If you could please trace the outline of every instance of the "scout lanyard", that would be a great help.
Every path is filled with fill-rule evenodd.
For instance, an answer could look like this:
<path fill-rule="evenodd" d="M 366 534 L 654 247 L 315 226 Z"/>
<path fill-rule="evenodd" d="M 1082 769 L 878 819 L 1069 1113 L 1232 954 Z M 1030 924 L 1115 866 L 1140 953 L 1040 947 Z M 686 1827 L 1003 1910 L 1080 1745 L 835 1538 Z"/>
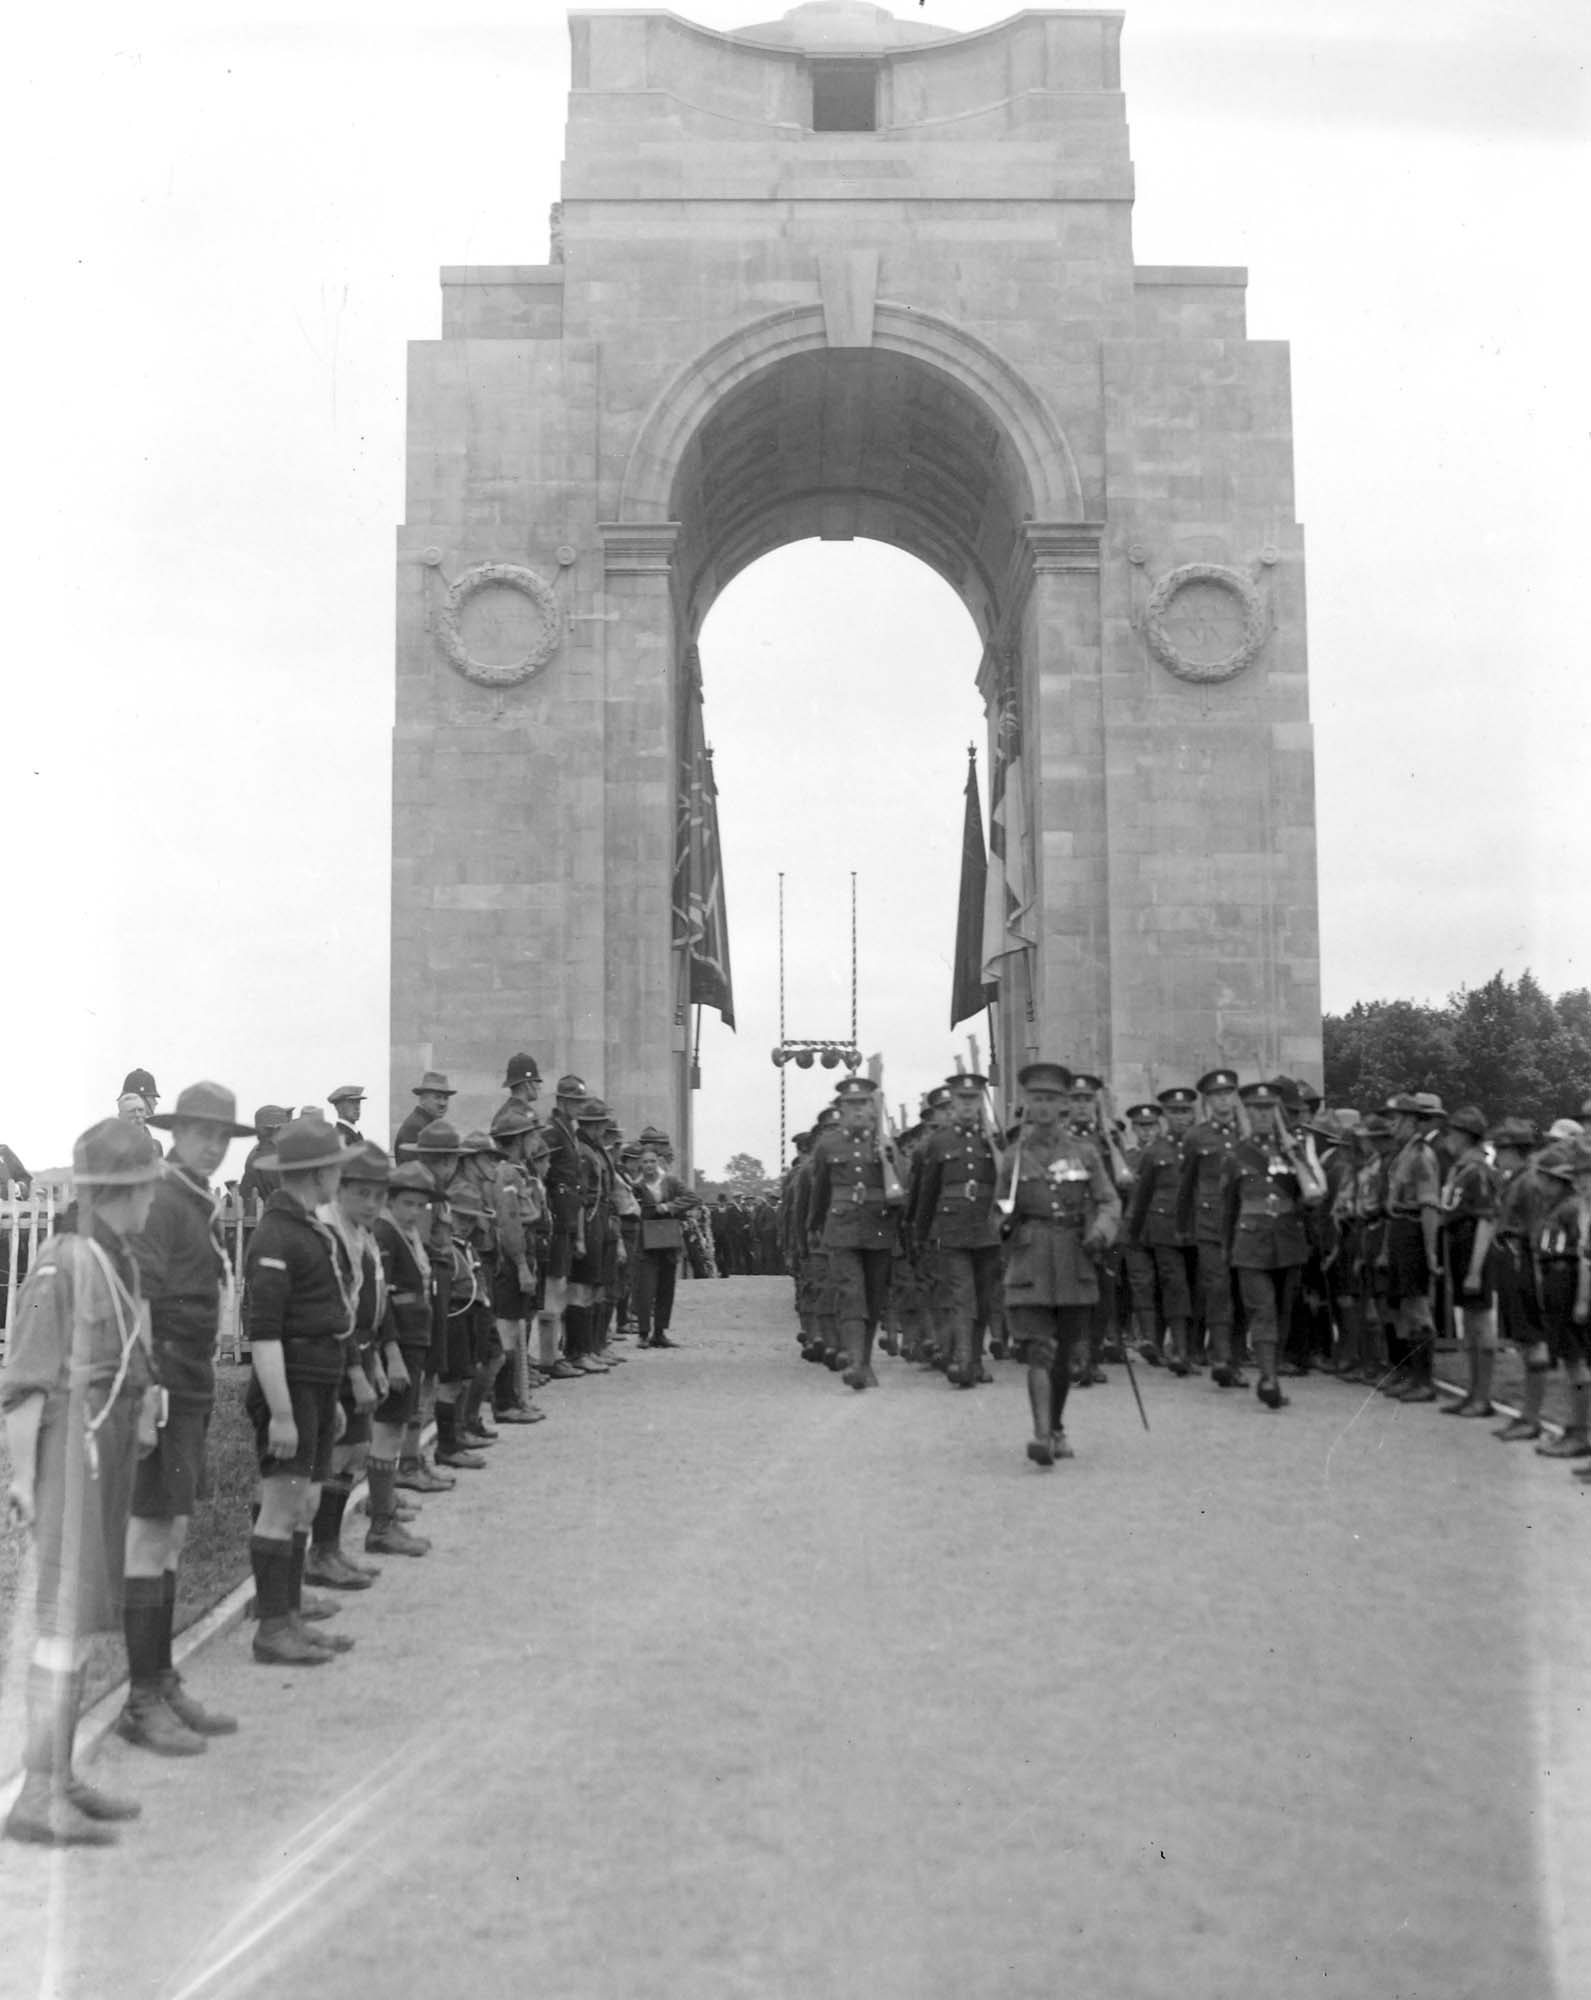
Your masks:
<path fill-rule="evenodd" d="M 104 1248 L 91 1237 L 80 1237 L 96 1261 L 106 1282 L 121 1345 L 118 1365 L 108 1394 L 97 1415 L 85 1418 L 84 1446 L 90 1477 L 97 1480 L 99 1472 L 97 1433 L 108 1417 L 125 1382 L 133 1350 L 145 1330 L 142 1303 L 124 1283 Z"/>

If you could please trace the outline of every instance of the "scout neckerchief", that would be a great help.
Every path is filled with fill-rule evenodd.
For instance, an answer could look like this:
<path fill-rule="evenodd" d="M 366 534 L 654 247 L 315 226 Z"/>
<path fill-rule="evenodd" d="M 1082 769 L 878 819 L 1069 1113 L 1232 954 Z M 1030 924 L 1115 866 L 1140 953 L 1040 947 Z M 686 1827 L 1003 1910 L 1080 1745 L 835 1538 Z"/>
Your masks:
<path fill-rule="evenodd" d="M 148 1310 L 138 1293 L 126 1285 L 106 1250 L 90 1235 L 79 1236 L 99 1267 L 107 1289 L 121 1345 L 117 1368 L 108 1394 L 97 1415 L 85 1416 L 84 1449 L 90 1477 L 97 1480 L 99 1473 L 98 1432 L 107 1419 L 126 1380 L 134 1348 L 142 1341 L 147 1351 L 149 1344 Z M 85 1393 L 88 1385 L 85 1379 L 82 1385 Z"/>

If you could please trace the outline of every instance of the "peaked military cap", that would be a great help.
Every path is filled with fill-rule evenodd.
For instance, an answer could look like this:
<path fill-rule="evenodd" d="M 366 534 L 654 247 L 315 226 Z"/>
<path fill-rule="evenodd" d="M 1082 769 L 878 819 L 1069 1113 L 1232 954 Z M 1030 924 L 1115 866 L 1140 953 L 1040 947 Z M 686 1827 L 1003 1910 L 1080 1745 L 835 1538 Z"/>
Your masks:
<path fill-rule="evenodd" d="M 959 1072 L 945 1079 L 943 1089 L 952 1094 L 980 1094 L 988 1085 L 987 1077 L 975 1072 Z"/>
<path fill-rule="evenodd" d="M 847 1076 L 836 1085 L 835 1097 L 839 1103 L 869 1099 L 877 1092 L 878 1086 L 873 1079 L 861 1076 Z"/>
<path fill-rule="evenodd" d="M 1199 1079 L 1196 1087 L 1200 1095 L 1208 1095 L 1217 1091 L 1239 1089 L 1239 1080 L 1237 1074 L 1233 1069 L 1217 1068 L 1207 1073 Z"/>
<path fill-rule="evenodd" d="M 1072 1094 L 1079 1095 L 1086 1093 L 1097 1094 L 1105 1089 L 1104 1081 L 1101 1077 L 1087 1073 L 1074 1073 L 1069 1087 Z"/>
<path fill-rule="evenodd" d="M 814 1122 L 813 1132 L 814 1136 L 823 1129 L 831 1127 L 836 1123 L 838 1116 L 837 1108 L 832 1105 L 821 1107 Z"/>
<path fill-rule="evenodd" d="M 1323 1103 L 1323 1095 L 1304 1079 L 1295 1079 L 1295 1087 L 1305 1109 L 1313 1111 Z"/>
<path fill-rule="evenodd" d="M 559 1078 L 555 1088 L 555 1094 L 558 1098 L 569 1099 L 584 1099 L 590 1094 L 583 1079 L 573 1074 L 566 1074 Z"/>
<path fill-rule="evenodd" d="M 1169 1108 L 1191 1108 L 1196 1105 L 1199 1093 L 1193 1086 L 1174 1086 L 1158 1092 L 1158 1102 L 1161 1106 Z"/>
<path fill-rule="evenodd" d="M 154 1142 L 142 1126 L 114 1118 L 100 1121 L 80 1135 L 73 1147 L 73 1175 L 79 1186 L 137 1186 L 160 1178 L 164 1170 Z"/>
<path fill-rule="evenodd" d="M 1143 1102 L 1126 1107 L 1125 1117 L 1128 1121 L 1138 1123 L 1157 1121 L 1160 1115 L 1160 1107 L 1158 1103 Z"/>
<path fill-rule="evenodd" d="M 943 1084 L 932 1087 L 923 1097 L 924 1108 L 930 1111 L 944 1107 L 948 1104 L 951 1093 L 948 1085 Z"/>
<path fill-rule="evenodd" d="M 538 1064 L 532 1054 L 522 1052 L 512 1055 L 507 1062 L 503 1087 L 508 1088 L 528 1079 L 539 1082 L 541 1078 Z"/>
<path fill-rule="evenodd" d="M 1270 1089 L 1285 1108 L 1292 1112 L 1300 1112 L 1305 1108 L 1301 1087 L 1291 1076 L 1279 1075 L 1270 1080 Z"/>
<path fill-rule="evenodd" d="M 388 1177 L 387 1183 L 389 1194 L 406 1191 L 418 1192 L 430 1197 L 437 1193 L 437 1185 L 430 1171 L 418 1161 L 407 1161 L 392 1170 Z"/>
<path fill-rule="evenodd" d="M 393 1169 L 392 1161 L 383 1148 L 372 1142 L 365 1142 L 345 1161 L 343 1179 L 354 1184 L 373 1182 L 389 1186 Z"/>
<path fill-rule="evenodd" d="M 1048 1090 L 1064 1093 L 1073 1088 L 1073 1073 L 1063 1065 L 1053 1062 L 1039 1061 L 1027 1065 L 1018 1072 L 1018 1083 L 1021 1088 Z"/>
<path fill-rule="evenodd" d="M 177 1121 L 201 1120 L 226 1127 L 229 1137 L 254 1136 L 255 1128 L 238 1122 L 235 1093 L 218 1083 L 202 1081 L 186 1087 L 180 1092 L 173 1112 L 151 1115 L 147 1122 L 158 1129 L 171 1129 Z"/>
<path fill-rule="evenodd" d="M 411 1087 L 411 1094 L 439 1094 L 450 1096 L 458 1093 L 450 1084 L 445 1074 L 439 1071 L 429 1070 L 423 1074 L 419 1083 Z"/>
<path fill-rule="evenodd" d="M 796 1151 L 804 1152 L 809 1150 L 812 1142 L 813 1134 L 807 1129 L 793 1135 L 791 1142 Z"/>
<path fill-rule="evenodd" d="M 1272 1083 L 1260 1080 L 1240 1087 L 1239 1095 L 1244 1104 L 1252 1108 L 1270 1108 L 1278 1106 L 1282 1101 Z"/>

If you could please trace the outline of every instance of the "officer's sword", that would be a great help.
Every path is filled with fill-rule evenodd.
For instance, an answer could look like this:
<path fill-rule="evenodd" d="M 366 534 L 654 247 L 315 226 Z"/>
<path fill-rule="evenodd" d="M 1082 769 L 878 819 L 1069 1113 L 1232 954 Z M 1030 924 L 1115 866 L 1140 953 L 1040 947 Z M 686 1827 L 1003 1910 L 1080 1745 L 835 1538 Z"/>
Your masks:
<path fill-rule="evenodd" d="M 1124 1337 L 1122 1344 L 1123 1359 L 1145 1432 L 1149 1431 L 1150 1427 L 1132 1363 L 1130 1345 Z"/>

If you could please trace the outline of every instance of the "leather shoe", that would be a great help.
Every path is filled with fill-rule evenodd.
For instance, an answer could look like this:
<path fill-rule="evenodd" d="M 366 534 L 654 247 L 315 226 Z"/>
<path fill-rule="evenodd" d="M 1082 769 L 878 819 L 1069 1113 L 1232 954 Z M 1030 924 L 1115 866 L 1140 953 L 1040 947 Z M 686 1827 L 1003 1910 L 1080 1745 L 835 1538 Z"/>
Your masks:
<path fill-rule="evenodd" d="M 104 1793 L 74 1773 L 68 1778 L 65 1788 L 65 1796 L 78 1812 L 90 1820 L 106 1823 L 124 1823 L 138 1818 L 142 1811 L 141 1803 Z"/>
<path fill-rule="evenodd" d="M 347 1591 L 362 1591 L 372 1587 L 375 1578 L 349 1564 L 338 1548 L 312 1548 L 307 1552 L 303 1580 L 319 1588 Z"/>
<path fill-rule="evenodd" d="M 1046 1438 L 1029 1440 L 1026 1448 L 1027 1456 L 1033 1463 L 1047 1469 L 1054 1464 L 1054 1453 L 1052 1439 Z"/>
<path fill-rule="evenodd" d="M 332 1656 L 331 1651 L 314 1643 L 289 1617 L 263 1621 L 253 1640 L 253 1658 L 259 1664 L 289 1666 L 317 1666 L 327 1663 Z"/>
<path fill-rule="evenodd" d="M 4 1823 L 5 1836 L 22 1842 L 50 1846 L 107 1846 L 115 1843 L 117 1836 L 112 1827 L 92 1818 L 73 1803 L 66 1790 L 56 1791 L 48 1774 L 30 1772 Z"/>
<path fill-rule="evenodd" d="M 583 1372 L 579 1367 L 560 1356 L 548 1372 L 548 1380 L 564 1381 L 581 1378 Z"/>
<path fill-rule="evenodd" d="M 1542 1425 L 1530 1421 L 1522 1417 L 1514 1417 L 1491 1434 L 1495 1437 L 1506 1442 L 1534 1441 L 1542 1436 Z"/>
<path fill-rule="evenodd" d="M 161 1675 L 159 1685 L 162 1698 L 166 1706 L 186 1728 L 204 1738 L 236 1734 L 239 1726 L 236 1718 L 223 1712 L 209 1710 L 186 1692 L 180 1676 L 175 1669 L 167 1669 Z"/>
<path fill-rule="evenodd" d="M 114 1725 L 115 1733 L 127 1742 L 165 1757 L 187 1757 L 202 1754 L 207 1747 L 204 1738 L 178 1720 L 157 1690 L 145 1685 L 131 1688 L 126 1702 Z"/>
<path fill-rule="evenodd" d="M 1536 1444 L 1536 1453 L 1544 1458 L 1567 1460 L 1591 1458 L 1591 1443 L 1585 1436 L 1571 1432 L 1565 1432 L 1561 1437 Z"/>
<path fill-rule="evenodd" d="M 655 1348 L 671 1349 L 678 1347 L 679 1343 L 674 1342 L 666 1333 L 657 1333 L 652 1337 L 651 1346 Z"/>
<path fill-rule="evenodd" d="M 367 1534 L 364 1545 L 367 1553 L 389 1556 L 419 1557 L 428 1553 L 431 1545 L 428 1539 L 410 1534 L 400 1521 L 395 1519 L 383 1526 L 373 1526 Z"/>
<path fill-rule="evenodd" d="M 1273 1411 L 1289 1406 L 1290 1400 L 1281 1389 L 1279 1381 L 1266 1382 L 1262 1380 L 1256 1383 L 1256 1394 L 1261 1403 Z"/>
<path fill-rule="evenodd" d="M 1423 1382 L 1416 1382 L 1396 1398 L 1399 1402 L 1405 1404 L 1428 1404 L 1437 1401 L 1437 1392 L 1431 1384 Z"/>

